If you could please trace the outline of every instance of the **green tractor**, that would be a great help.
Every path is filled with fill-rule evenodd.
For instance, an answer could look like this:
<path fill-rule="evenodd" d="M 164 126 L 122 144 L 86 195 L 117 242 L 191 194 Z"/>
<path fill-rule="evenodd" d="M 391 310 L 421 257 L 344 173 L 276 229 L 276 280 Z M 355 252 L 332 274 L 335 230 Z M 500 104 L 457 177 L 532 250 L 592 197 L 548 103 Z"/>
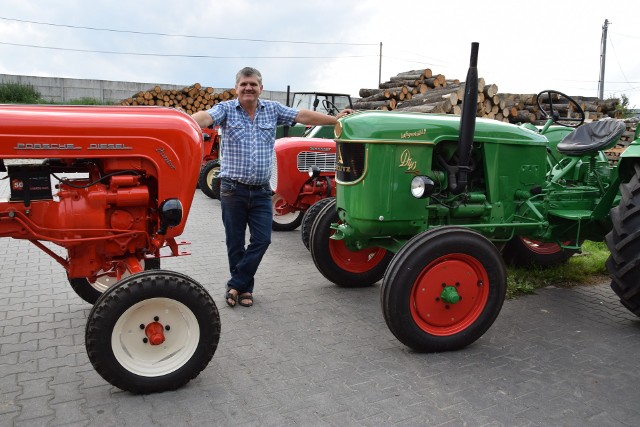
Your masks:
<path fill-rule="evenodd" d="M 461 117 L 403 112 L 361 112 L 346 116 L 336 126 L 336 198 L 324 205 L 311 224 L 309 248 L 318 270 L 329 280 L 342 287 L 366 286 L 381 280 L 381 307 L 388 327 L 401 342 L 419 352 L 458 350 L 474 342 L 488 330 L 501 310 L 507 289 L 505 260 L 520 266 L 553 266 L 569 260 L 585 240 L 606 241 L 611 253 L 606 265 L 612 277 L 612 287 L 627 308 L 640 316 L 640 141 L 637 133 L 616 167 L 611 167 L 602 152 L 616 145 L 626 126 L 616 119 L 584 123 L 584 111 L 572 98 L 551 89 L 538 94 L 538 103 L 549 118 L 544 126 L 510 124 L 476 117 L 478 44 L 473 42 Z"/>

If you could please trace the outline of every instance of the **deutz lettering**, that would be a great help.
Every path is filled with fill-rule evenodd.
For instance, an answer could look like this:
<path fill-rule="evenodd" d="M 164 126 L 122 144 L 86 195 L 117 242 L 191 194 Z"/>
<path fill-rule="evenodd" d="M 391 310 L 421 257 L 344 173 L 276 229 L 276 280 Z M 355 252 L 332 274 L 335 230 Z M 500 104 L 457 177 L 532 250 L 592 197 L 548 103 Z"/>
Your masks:
<path fill-rule="evenodd" d="M 351 169 L 351 167 L 349 166 L 347 166 L 336 164 L 336 171 L 341 172 L 343 172 L 350 173 Z"/>
<path fill-rule="evenodd" d="M 18 143 L 13 149 L 20 150 L 79 150 L 82 148 L 76 146 L 73 144 L 53 144 L 43 143 L 45 144 L 39 143 Z"/>
<path fill-rule="evenodd" d="M 401 154 L 399 167 L 405 167 L 410 171 L 415 170 L 417 165 L 417 162 L 412 159 L 411 156 L 409 149 L 405 149 Z"/>

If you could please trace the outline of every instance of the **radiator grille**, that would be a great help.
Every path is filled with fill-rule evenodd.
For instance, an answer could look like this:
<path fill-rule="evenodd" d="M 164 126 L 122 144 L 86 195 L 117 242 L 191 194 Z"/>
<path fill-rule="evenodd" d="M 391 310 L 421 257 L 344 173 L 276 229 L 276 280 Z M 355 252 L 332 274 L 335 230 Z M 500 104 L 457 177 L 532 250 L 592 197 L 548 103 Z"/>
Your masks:
<path fill-rule="evenodd" d="M 336 157 L 335 153 L 313 152 L 303 152 L 298 153 L 297 160 L 297 167 L 300 172 L 307 172 L 310 166 L 317 166 L 321 172 L 335 172 L 335 167 Z"/>
<path fill-rule="evenodd" d="M 270 182 L 270 186 L 273 191 L 277 188 L 278 178 L 277 157 L 275 154 L 273 157 L 272 169 L 271 172 Z"/>

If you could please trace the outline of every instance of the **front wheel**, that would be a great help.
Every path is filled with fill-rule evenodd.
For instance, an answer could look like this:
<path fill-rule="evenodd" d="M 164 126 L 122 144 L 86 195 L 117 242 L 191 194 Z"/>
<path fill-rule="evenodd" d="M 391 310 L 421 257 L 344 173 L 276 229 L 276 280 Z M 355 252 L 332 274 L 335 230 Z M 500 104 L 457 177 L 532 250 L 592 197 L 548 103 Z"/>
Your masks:
<path fill-rule="evenodd" d="M 332 223 L 338 223 L 339 219 L 335 199 L 331 199 L 318 214 L 313 222 L 310 240 L 310 251 L 315 264 L 322 275 L 330 281 L 341 287 L 356 287 L 370 285 L 380 280 L 383 276 L 387 266 L 394 254 L 380 247 L 371 247 L 356 251 L 350 250 L 345 244 L 343 240 L 336 240 L 329 238 L 334 232 L 330 227 Z"/>
<path fill-rule="evenodd" d="M 506 269 L 498 249 L 485 237 L 471 230 L 457 227 L 443 227 L 417 234 L 403 246 L 393 259 L 386 271 L 381 290 L 381 303 L 386 323 L 391 331 L 402 343 L 419 352 L 436 352 L 456 350 L 466 347 L 482 336 L 494 322 L 500 311 L 506 295 Z"/>
<path fill-rule="evenodd" d="M 208 162 L 203 166 L 202 166 L 198 182 L 199 183 L 199 187 L 204 194 L 213 199 L 220 199 L 220 180 L 219 176 L 220 170 L 220 166 L 218 160 L 213 160 Z"/>
<path fill-rule="evenodd" d="M 272 197 L 272 213 L 273 211 L 272 228 L 273 231 L 292 231 L 300 226 L 304 213 L 303 211 L 297 210 L 284 214 L 279 214 L 278 209 L 288 204 L 285 199 L 279 194 L 275 193 Z"/>
<path fill-rule="evenodd" d="M 613 229 L 608 233 L 605 239 L 610 255 L 606 262 L 606 267 L 612 278 L 611 287 L 620 299 L 622 304 L 634 314 L 640 317 L 640 237 L 638 233 L 640 229 L 640 192 L 640 161 L 634 164 L 635 172 L 629 182 L 620 184 L 621 199 L 618 206 L 611 209 L 610 214 L 613 225 Z"/>
<path fill-rule="evenodd" d="M 208 364 L 216 350 L 221 330 L 219 314 L 214 301 L 201 285 L 187 276 L 169 271 L 159 270 L 140 273 L 125 278 L 107 290 L 95 304 L 89 315 L 85 333 L 86 348 L 90 361 L 98 373 L 111 384 L 121 389 L 135 393 L 151 393 L 177 389 L 197 376 Z"/>
<path fill-rule="evenodd" d="M 576 250 L 563 248 L 559 244 L 539 241 L 525 237 L 519 236 L 514 236 L 505 246 L 503 250 L 503 256 L 506 262 L 512 264 L 517 267 L 526 268 L 532 267 L 547 268 L 555 267 L 565 263 L 578 251 Z"/>
<path fill-rule="evenodd" d="M 301 225 L 301 239 L 305 247 L 309 250 L 310 240 L 311 228 L 315 219 L 319 213 L 324 207 L 328 203 L 335 201 L 335 197 L 328 197 L 330 198 L 325 198 L 318 201 L 309 207 L 305 213 L 304 213 Z"/>

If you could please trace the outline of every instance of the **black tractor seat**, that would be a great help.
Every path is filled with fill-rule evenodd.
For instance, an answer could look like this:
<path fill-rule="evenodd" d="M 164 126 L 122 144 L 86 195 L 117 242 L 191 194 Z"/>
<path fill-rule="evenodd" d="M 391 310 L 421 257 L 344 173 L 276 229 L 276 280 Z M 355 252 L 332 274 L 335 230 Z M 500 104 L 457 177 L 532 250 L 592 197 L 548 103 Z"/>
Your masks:
<path fill-rule="evenodd" d="M 611 148 L 625 131 L 626 127 L 623 122 L 618 120 L 608 119 L 583 124 L 564 137 L 562 141 L 558 143 L 557 148 L 559 152 L 569 156 L 583 156 Z"/>

